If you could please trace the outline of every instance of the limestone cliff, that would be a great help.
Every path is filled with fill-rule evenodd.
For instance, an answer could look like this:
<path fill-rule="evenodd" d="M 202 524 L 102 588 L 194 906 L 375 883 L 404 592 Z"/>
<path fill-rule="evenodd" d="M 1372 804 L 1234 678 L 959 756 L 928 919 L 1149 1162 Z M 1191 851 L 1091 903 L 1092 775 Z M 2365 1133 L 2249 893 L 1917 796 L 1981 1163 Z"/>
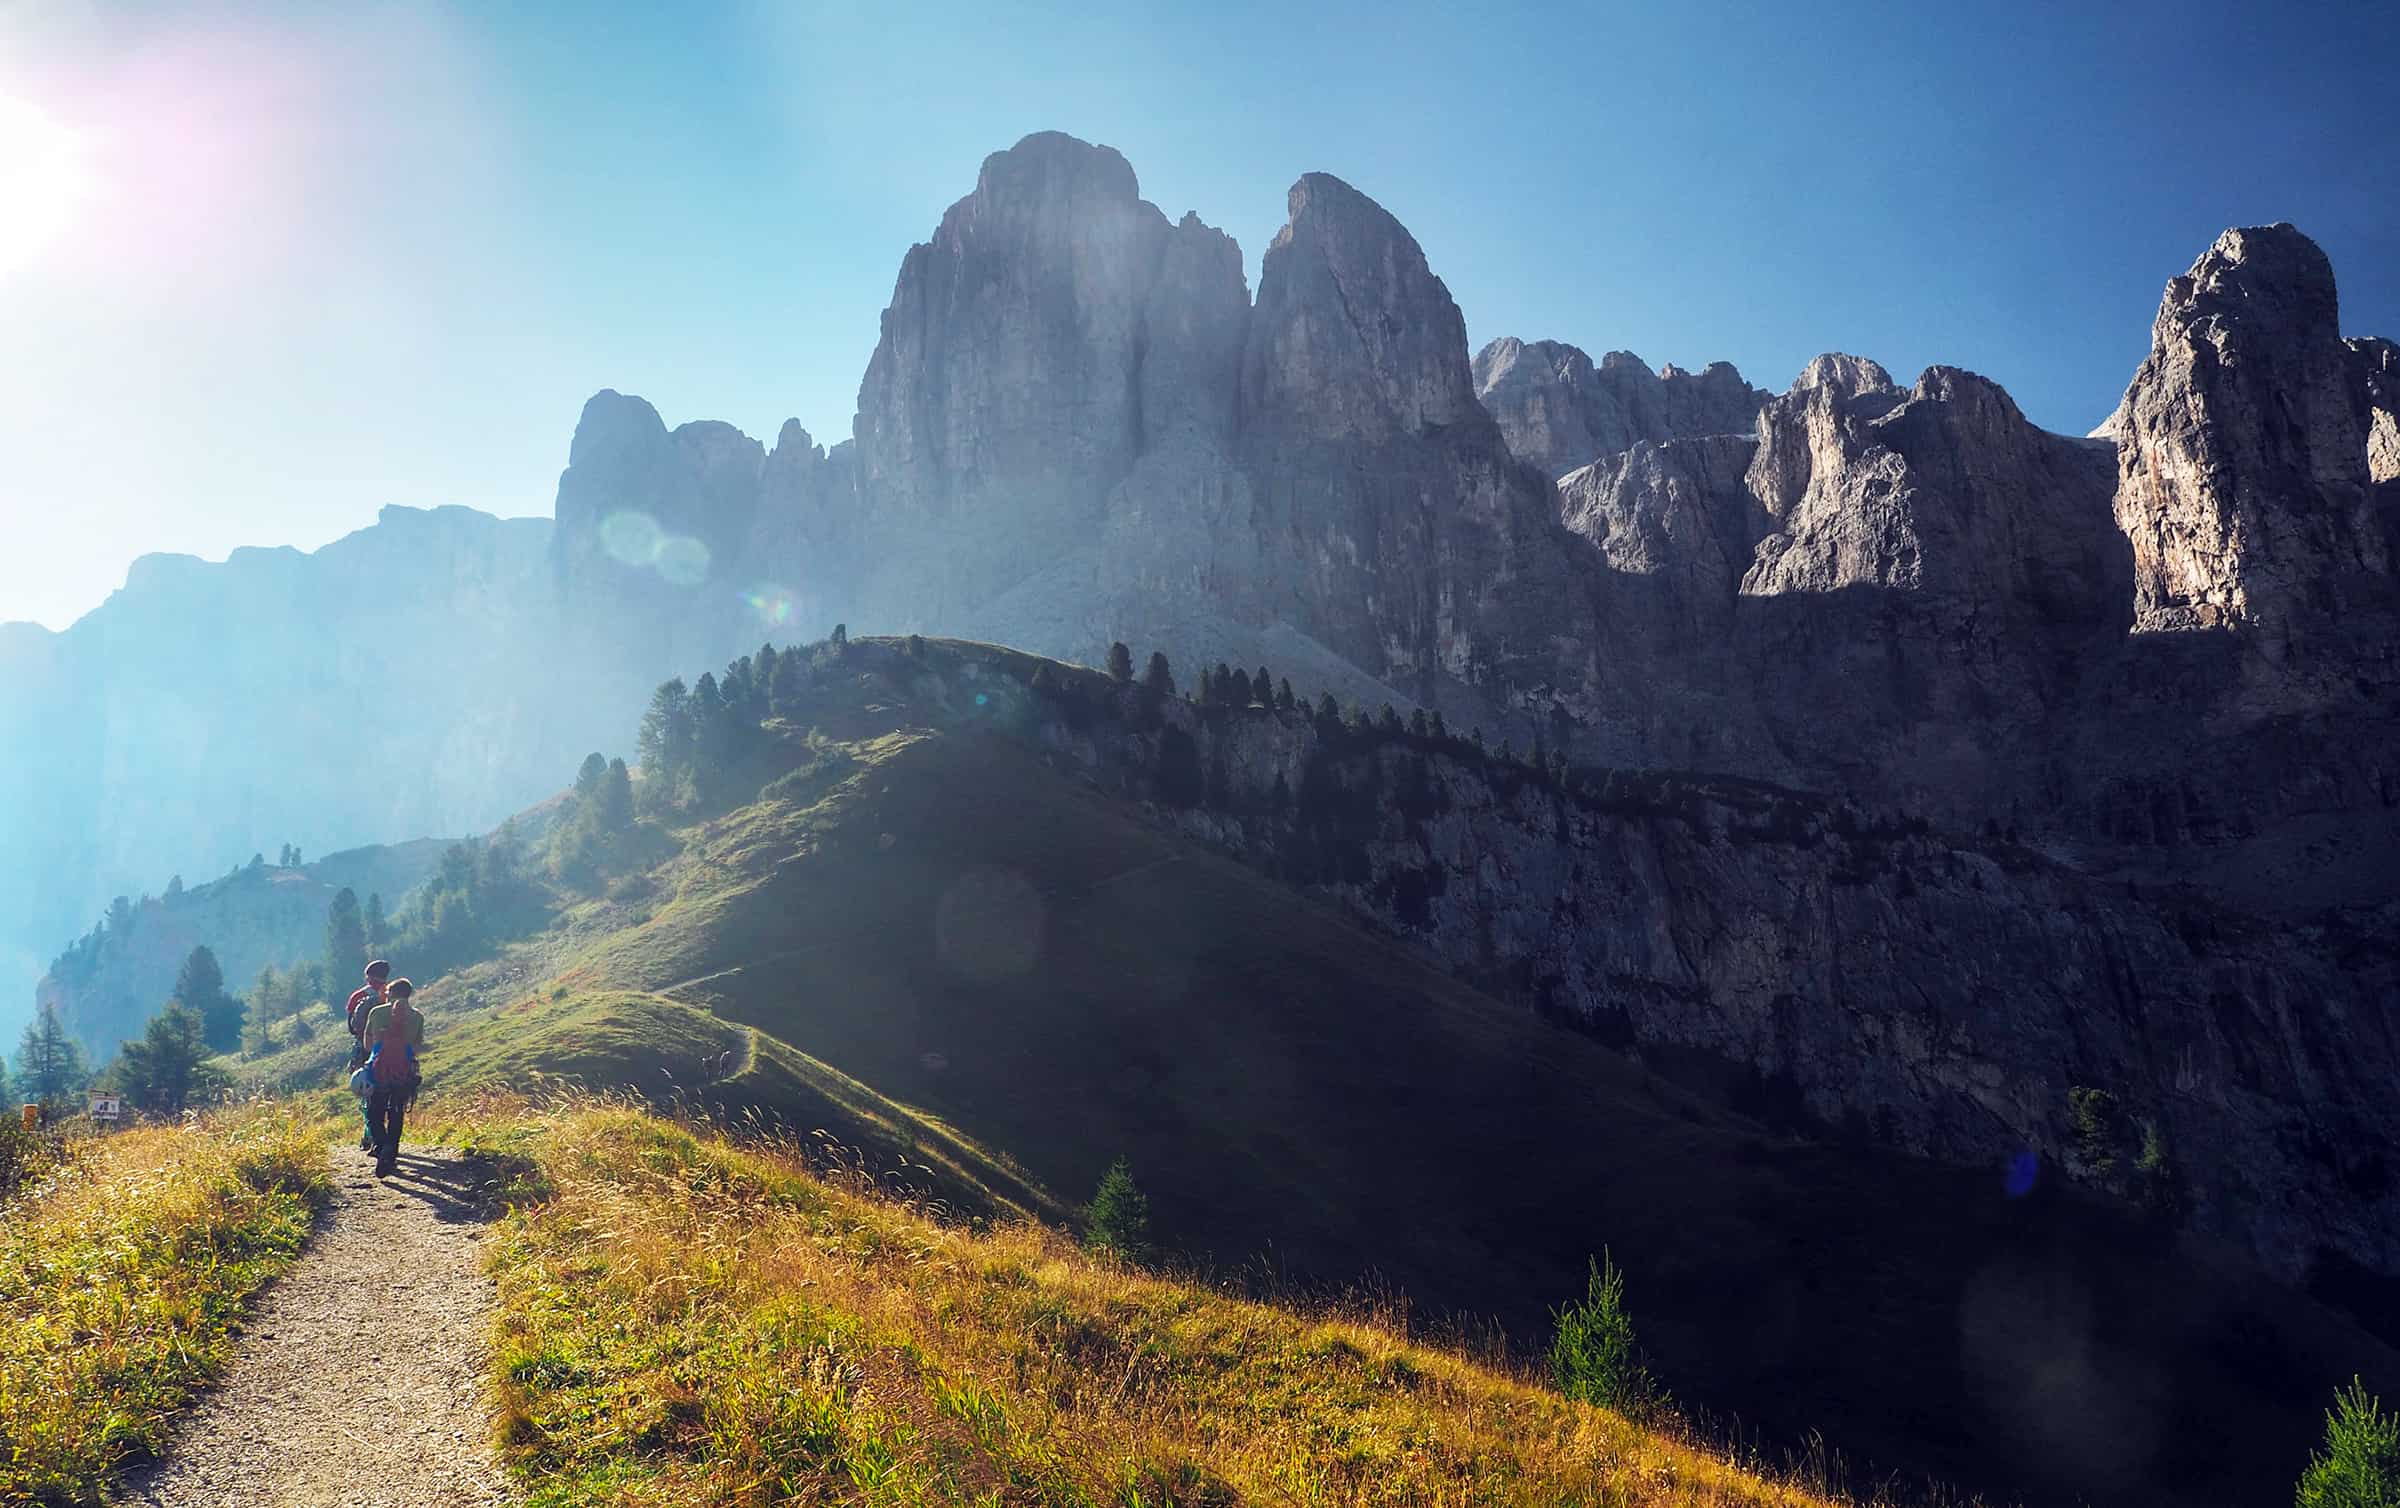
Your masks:
<path fill-rule="evenodd" d="M 1772 394 L 1750 386 L 1730 363 L 1715 362 L 1696 375 L 1669 364 L 1655 372 L 1629 351 L 1611 351 L 1597 365 L 1579 348 L 1554 341 L 1525 342 L 1510 336 L 1488 343 L 1475 359 L 1472 371 L 1476 394 L 1496 418 L 1514 454 L 1555 478 L 1641 443 L 1699 436 L 1750 434 L 1760 410 Z"/>

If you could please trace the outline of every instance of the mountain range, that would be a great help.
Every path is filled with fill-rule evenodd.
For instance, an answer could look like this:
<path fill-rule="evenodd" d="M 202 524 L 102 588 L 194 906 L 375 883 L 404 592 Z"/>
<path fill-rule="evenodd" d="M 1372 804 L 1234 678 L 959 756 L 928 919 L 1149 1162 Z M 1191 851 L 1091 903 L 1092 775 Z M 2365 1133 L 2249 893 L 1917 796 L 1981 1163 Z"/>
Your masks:
<path fill-rule="evenodd" d="M 241 551 L 222 566 L 147 556 L 112 600 L 64 634 L 0 635 L 5 944 L 19 981 L 116 893 L 237 861 L 273 836 L 324 848 L 484 827 L 561 786 L 586 749 L 623 750 L 650 685 L 757 645 L 853 629 L 985 639 L 1091 664 L 1115 641 L 1164 652 L 1187 685 L 1201 665 L 1270 665 L 1303 696 L 1429 716 L 1581 771 L 1648 772 L 1705 837 L 1633 844 L 1493 793 L 1491 820 L 1409 839 L 1358 831 L 1361 865 L 1287 869 L 1523 1004 L 1652 1052 L 1689 1052 L 1770 1087 L 1820 1127 L 1857 1123 L 1902 1150 L 1967 1161 L 2068 1142 L 2071 1088 L 2100 1088 L 2189 1147 L 2200 1220 L 2285 1275 L 2364 1295 L 2400 1272 L 2400 1135 L 2389 1098 L 2400 883 L 2400 347 L 2343 336 L 2329 261 L 2290 225 L 2229 230 L 2165 287 L 2147 355 L 2108 422 L 2087 438 L 2043 432 L 1987 377 L 1936 365 L 1905 386 L 1868 358 L 1828 353 L 1774 394 L 1720 364 L 1695 375 L 1549 342 L 1497 341 L 1471 360 L 1462 315 L 1408 231 L 1363 193 L 1322 173 L 1298 181 L 1253 295 L 1230 237 L 1150 205 L 1117 152 L 1047 132 L 998 154 L 901 267 L 849 438 L 827 449 L 791 422 L 769 447 L 722 423 L 667 425 L 645 401 L 605 390 L 584 405 L 549 522 L 401 509 L 323 552 Z M 1298 768 L 1268 740 L 1212 753 L 1230 781 Z M 96 1046 L 138 1023 L 76 1021 Z M 1749 854 L 1743 832 L 1765 823 L 1782 846 Z"/>

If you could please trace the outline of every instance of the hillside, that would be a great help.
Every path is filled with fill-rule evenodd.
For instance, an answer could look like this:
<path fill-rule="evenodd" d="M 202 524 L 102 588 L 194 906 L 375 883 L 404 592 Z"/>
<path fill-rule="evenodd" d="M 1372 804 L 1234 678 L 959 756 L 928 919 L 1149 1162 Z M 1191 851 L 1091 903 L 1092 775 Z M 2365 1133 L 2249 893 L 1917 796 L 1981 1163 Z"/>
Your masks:
<path fill-rule="evenodd" d="M 1603 1246 L 1635 1277 L 1646 1338 L 1679 1396 L 1790 1441 L 1817 1428 L 1855 1459 L 2029 1501 L 2252 1502 L 2283 1489 L 2336 1379 L 2400 1376 L 2400 1360 L 2350 1322 L 2268 1281 L 2237 1255 L 2046 1173 L 2013 1198 L 1993 1166 L 1943 1167 L 1863 1137 L 1802 1140 L 1664 1078 L 1620 1051 L 1455 981 L 1413 947 L 1334 908 L 1338 884 L 1307 894 L 1234 857 L 1246 829 L 1219 822 L 1205 844 L 1178 808 L 1119 797 L 1064 744 L 1077 701 L 1044 710 L 1038 679 L 1096 686 L 1089 674 L 980 645 L 865 643 L 823 658 L 806 721 L 769 723 L 750 775 L 771 792 L 677 827 L 673 857 L 566 911 L 558 927 L 429 990 L 436 1089 L 564 1075 L 771 1119 L 866 1146 L 878 1168 L 974 1212 L 1061 1211 L 1118 1155 L 1129 1157 L 1172 1249 L 1231 1272 L 1259 1263 L 1289 1282 L 1391 1284 L 1427 1314 L 1489 1315 L 1533 1340 Z"/>
<path fill-rule="evenodd" d="M 213 950 L 230 990 L 244 991 L 264 966 L 286 967 L 322 958 L 328 908 L 336 894 L 347 887 L 362 902 L 379 895 L 391 912 L 435 868 L 445 844 L 436 838 L 347 850 L 295 867 L 262 862 L 238 867 L 220 879 L 143 898 L 111 914 L 50 963 L 34 993 L 38 1003 L 56 1005 L 62 1022 L 97 1061 L 104 1061 L 121 1040 L 135 1036 L 173 991 L 179 968 L 196 945 Z"/>

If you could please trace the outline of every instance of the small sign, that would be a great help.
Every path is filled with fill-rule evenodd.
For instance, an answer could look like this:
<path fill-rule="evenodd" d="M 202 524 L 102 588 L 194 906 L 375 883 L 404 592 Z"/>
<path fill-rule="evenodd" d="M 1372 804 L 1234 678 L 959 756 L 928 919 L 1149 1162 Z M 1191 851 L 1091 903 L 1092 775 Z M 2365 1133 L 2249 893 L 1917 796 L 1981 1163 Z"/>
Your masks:
<path fill-rule="evenodd" d="M 122 1118 L 122 1101 L 120 1096 L 109 1094 L 95 1094 L 90 1097 L 88 1105 L 88 1118 L 101 1123 L 114 1123 Z"/>

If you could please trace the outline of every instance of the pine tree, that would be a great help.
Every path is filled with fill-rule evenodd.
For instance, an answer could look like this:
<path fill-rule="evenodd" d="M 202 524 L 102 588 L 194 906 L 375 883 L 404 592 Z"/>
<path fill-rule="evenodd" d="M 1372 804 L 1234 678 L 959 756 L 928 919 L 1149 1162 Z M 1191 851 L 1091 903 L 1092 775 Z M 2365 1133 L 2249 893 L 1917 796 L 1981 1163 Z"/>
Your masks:
<path fill-rule="evenodd" d="M 294 844 L 291 850 L 291 867 L 296 868 L 304 867 L 305 862 L 301 845 Z"/>
<path fill-rule="evenodd" d="M 1111 680 L 1119 684 L 1129 684 L 1133 677 L 1133 666 L 1131 652 L 1127 645 L 1120 641 L 1111 643 L 1107 652 L 1106 669 Z"/>
<path fill-rule="evenodd" d="M 365 962 L 366 935 L 358 900 L 353 890 L 345 886 L 335 896 L 329 907 L 326 926 L 324 959 L 328 990 L 340 990 L 344 994 L 355 987 L 351 982 L 359 976 Z"/>
<path fill-rule="evenodd" d="M 80 1046 L 62 1029 L 54 1004 L 44 1003 L 22 1036 L 16 1063 L 17 1092 L 46 1105 L 61 1105 L 82 1090 L 89 1074 Z"/>
<path fill-rule="evenodd" d="M 830 644 L 838 651 L 846 650 L 849 642 L 845 623 L 837 623 L 833 629 L 829 639 Z"/>
<path fill-rule="evenodd" d="M 1274 705 L 1274 683 L 1266 666 L 1262 665 L 1256 671 L 1251 682 L 1253 695 L 1252 700 L 1270 708 Z"/>
<path fill-rule="evenodd" d="M 2369 1394 L 2355 1374 L 2348 1390 L 2339 1391 L 2325 1421 L 2325 1449 L 2313 1455 L 2296 1486 L 2295 1508 L 2389 1508 L 2400 1503 L 2400 1412 L 2385 1413 L 2379 1398 Z"/>
<path fill-rule="evenodd" d="M 1246 671 L 1235 669 L 1231 672 L 1228 699 L 1230 705 L 1237 709 L 1247 708 L 1253 700 L 1253 690 L 1250 676 Z"/>
<path fill-rule="evenodd" d="M 217 958 L 206 945 L 196 946 L 181 965 L 174 989 L 174 998 L 181 1001 L 199 1019 L 204 1040 L 213 1052 L 231 1052 L 238 1046 L 242 1021 L 242 1003 L 227 991 Z"/>
<path fill-rule="evenodd" d="M 1446 723 L 1441 712 L 1437 709 L 1431 714 L 1430 723 L 1430 732 L 1432 737 L 1438 740 L 1448 740 L 1449 734 Z"/>
<path fill-rule="evenodd" d="M 1154 651 L 1149 660 L 1144 678 L 1144 689 L 1161 698 L 1174 695 L 1175 685 L 1168 660 L 1163 652 Z"/>
<path fill-rule="evenodd" d="M 157 1114 L 178 1115 L 193 1102 L 205 1099 L 224 1086 L 224 1076 L 207 1063 L 210 1053 L 199 1014 L 180 1001 L 172 999 L 150 1022 L 143 1038 L 124 1044 L 107 1078 L 135 1107 Z"/>
<path fill-rule="evenodd" d="M 1121 1156 L 1112 1163 L 1101 1180 L 1086 1213 L 1086 1244 L 1092 1250 L 1109 1253 L 1130 1262 L 1141 1263 L 1152 1255 L 1148 1200 L 1133 1182 L 1126 1160 Z"/>
<path fill-rule="evenodd" d="M 781 655 L 770 641 L 763 644 L 754 658 L 755 672 L 754 694 L 756 712 L 761 719 L 772 714 L 776 679 L 781 670 Z"/>
<path fill-rule="evenodd" d="M 292 853 L 291 846 L 287 843 L 280 846 L 277 862 L 277 868 L 292 868 Z"/>
<path fill-rule="evenodd" d="M 1275 704 L 1278 711 L 1288 713 L 1294 710 L 1296 702 L 1291 684 L 1287 677 L 1279 683 Z"/>
<path fill-rule="evenodd" d="M 1382 704 L 1377 715 L 1376 726 L 1379 731 L 1387 735 L 1398 735 L 1402 730 L 1402 722 L 1394 707 L 1389 702 Z"/>
<path fill-rule="evenodd" d="M 798 717 L 805 694 L 810 667 L 802 654 L 796 650 L 786 650 L 777 660 L 769 689 L 769 706 L 772 716 L 793 719 Z"/>
<path fill-rule="evenodd" d="M 1409 722 L 1409 731 L 1412 736 L 1419 739 L 1425 738 L 1431 733 L 1426 711 L 1420 707 L 1413 710 Z"/>
<path fill-rule="evenodd" d="M 10 1114 L 14 1114 L 17 1103 L 5 1059 L 0 1059 L 0 1108 Z"/>
<path fill-rule="evenodd" d="M 362 921 L 367 950 L 371 955 L 384 951 L 391 939 L 391 927 L 380 892 L 371 892 L 365 904 Z"/>
<path fill-rule="evenodd" d="M 180 873 L 171 876 L 164 893 L 166 898 L 170 900 L 180 897 L 184 893 L 185 885 Z"/>
<path fill-rule="evenodd" d="M 637 733 L 637 758 L 654 789 L 669 789 L 688 765 L 693 741 L 688 689 L 679 677 L 658 685 Z"/>
<path fill-rule="evenodd" d="M 589 803 L 597 794 L 601 780 L 606 770 L 606 760 L 599 752 L 593 752 L 586 755 L 580 766 L 573 785 L 573 793 L 579 803 Z"/>
<path fill-rule="evenodd" d="M 597 802 L 597 809 L 600 826 L 605 832 L 616 833 L 630 829 L 634 823 L 634 802 L 629 770 L 624 760 L 620 758 L 609 761 L 600 786 Z"/>
<path fill-rule="evenodd" d="M 1329 728 L 1338 724 L 1340 720 L 1340 713 L 1338 705 L 1332 693 L 1328 690 L 1321 693 L 1316 709 L 1316 720 L 1321 726 Z"/>

